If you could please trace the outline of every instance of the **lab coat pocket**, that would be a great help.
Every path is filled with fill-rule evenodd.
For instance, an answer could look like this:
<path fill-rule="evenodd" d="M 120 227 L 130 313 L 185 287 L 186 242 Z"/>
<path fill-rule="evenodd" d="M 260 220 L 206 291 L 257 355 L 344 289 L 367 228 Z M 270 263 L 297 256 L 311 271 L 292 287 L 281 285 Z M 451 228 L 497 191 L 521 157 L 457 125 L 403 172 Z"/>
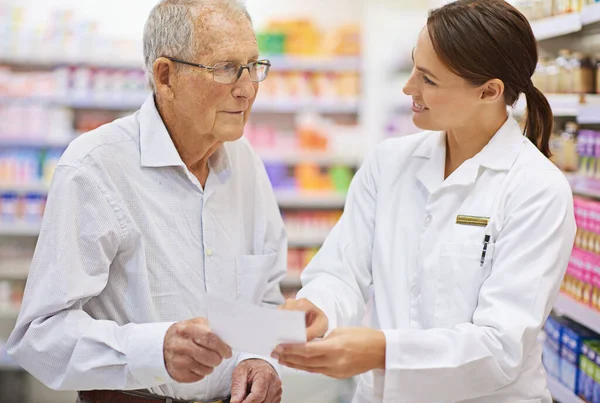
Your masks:
<path fill-rule="evenodd" d="M 436 325 L 450 328 L 458 324 L 472 322 L 472 316 L 477 306 L 480 289 L 484 282 L 490 275 L 495 246 L 492 242 L 488 244 L 483 265 L 481 263 L 483 248 L 483 243 L 463 243 L 447 242 L 440 245 L 440 261 L 435 309 Z"/>
<path fill-rule="evenodd" d="M 262 300 L 267 289 L 269 275 L 278 258 L 276 253 L 262 255 L 241 255 L 236 258 L 237 292 L 237 299 L 250 302 L 257 304 Z"/>

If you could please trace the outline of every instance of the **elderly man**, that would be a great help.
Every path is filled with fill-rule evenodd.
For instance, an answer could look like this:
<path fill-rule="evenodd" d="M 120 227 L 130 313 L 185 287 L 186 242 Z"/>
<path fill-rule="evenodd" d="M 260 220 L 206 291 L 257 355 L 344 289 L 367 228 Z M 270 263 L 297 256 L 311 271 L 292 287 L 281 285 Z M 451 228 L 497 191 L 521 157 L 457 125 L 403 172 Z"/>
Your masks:
<path fill-rule="evenodd" d="M 207 320 L 206 292 L 254 304 L 282 304 L 279 281 L 284 277 L 287 251 L 284 226 L 263 165 L 246 142 L 240 140 L 258 89 L 258 83 L 266 78 L 270 64 L 259 56 L 252 24 L 244 7 L 234 0 L 163 0 L 152 10 L 143 33 L 145 63 L 153 92 L 138 112 L 77 138 L 67 149 L 56 170 L 19 320 L 8 342 L 9 352 L 23 367 L 51 388 L 78 391 L 81 402 L 105 403 L 126 402 L 230 401 L 236 403 L 280 402 L 282 386 L 275 368 L 265 359 L 234 351 L 213 333 Z"/>

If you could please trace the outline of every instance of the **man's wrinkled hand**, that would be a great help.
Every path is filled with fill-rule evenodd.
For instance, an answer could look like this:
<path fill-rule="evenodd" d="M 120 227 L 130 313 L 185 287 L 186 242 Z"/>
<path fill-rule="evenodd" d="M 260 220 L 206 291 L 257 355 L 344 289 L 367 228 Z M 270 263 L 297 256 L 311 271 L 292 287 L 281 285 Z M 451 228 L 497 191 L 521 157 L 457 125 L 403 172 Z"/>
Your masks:
<path fill-rule="evenodd" d="M 282 398 L 282 383 L 275 369 L 266 361 L 258 359 L 250 359 L 241 362 L 234 371 L 232 376 L 231 403 L 280 403 Z"/>
<path fill-rule="evenodd" d="M 233 357 L 231 348 L 212 332 L 205 318 L 197 318 L 191 320 L 179 322 L 171 326 L 165 335 L 163 351 L 166 369 L 173 380 L 182 383 L 191 383 L 200 381 L 213 372 L 214 368 L 221 364 L 222 360 Z"/>

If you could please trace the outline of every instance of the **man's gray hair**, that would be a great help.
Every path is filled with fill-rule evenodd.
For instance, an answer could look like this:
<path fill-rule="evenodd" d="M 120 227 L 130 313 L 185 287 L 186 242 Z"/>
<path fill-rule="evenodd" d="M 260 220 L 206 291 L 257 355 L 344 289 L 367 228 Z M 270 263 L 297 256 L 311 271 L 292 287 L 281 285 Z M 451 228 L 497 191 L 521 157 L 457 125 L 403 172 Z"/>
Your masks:
<path fill-rule="evenodd" d="M 145 25 L 143 40 L 143 47 L 145 70 L 146 76 L 153 91 L 156 89 L 153 73 L 153 65 L 155 60 L 160 57 L 167 56 L 193 61 L 194 53 L 202 45 L 201 38 L 197 38 L 195 28 L 194 19 L 201 15 L 208 10 L 219 10 L 225 15 L 236 15 L 245 16 L 252 24 L 252 20 L 244 4 L 239 0 L 161 0 L 151 11 Z"/>

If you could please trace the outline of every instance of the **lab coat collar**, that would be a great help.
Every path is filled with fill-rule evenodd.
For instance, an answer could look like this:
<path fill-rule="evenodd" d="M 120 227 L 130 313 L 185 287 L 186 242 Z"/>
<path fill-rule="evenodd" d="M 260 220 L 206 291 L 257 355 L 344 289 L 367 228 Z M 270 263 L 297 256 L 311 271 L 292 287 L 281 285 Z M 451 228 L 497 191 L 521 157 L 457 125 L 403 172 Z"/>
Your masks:
<path fill-rule="evenodd" d="M 140 142 L 141 166 L 146 167 L 162 167 L 175 166 L 186 167 L 179 154 L 155 105 L 154 97 L 151 94 L 142 105 L 139 116 L 140 126 Z M 231 162 L 225 146 L 221 146 L 217 150 L 209 159 L 209 166 L 213 172 L 217 174 L 221 182 L 225 182 L 231 175 Z"/>
<path fill-rule="evenodd" d="M 438 188 L 456 185 L 468 185 L 474 183 L 478 178 L 481 167 L 493 170 L 506 171 L 512 167 L 519 153 L 522 144 L 525 139 L 517 122 L 509 111 L 508 119 L 482 150 L 472 158 L 466 161 L 444 181 L 446 150 L 446 132 L 432 132 L 413 153 L 414 157 L 428 159 L 417 173 L 417 177 L 430 193 L 434 193 Z"/>
<path fill-rule="evenodd" d="M 481 151 L 472 159 L 482 166 L 489 169 L 499 171 L 507 171 L 512 167 L 518 156 L 523 143 L 526 139 L 518 123 L 513 116 L 512 111 L 509 111 L 509 116 L 504 124 Z"/>

